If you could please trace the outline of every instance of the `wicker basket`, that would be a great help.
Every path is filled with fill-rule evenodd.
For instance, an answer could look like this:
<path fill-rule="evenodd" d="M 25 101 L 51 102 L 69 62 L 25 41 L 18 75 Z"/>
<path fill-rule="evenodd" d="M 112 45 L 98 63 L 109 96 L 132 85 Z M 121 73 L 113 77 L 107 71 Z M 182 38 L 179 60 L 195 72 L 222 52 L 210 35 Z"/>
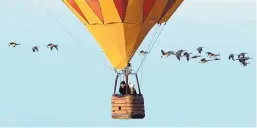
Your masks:
<path fill-rule="evenodd" d="M 112 98 L 112 118 L 115 119 L 143 119 L 145 116 L 144 104 L 144 100 L 143 95 L 129 95 L 123 96 L 113 95 Z"/>

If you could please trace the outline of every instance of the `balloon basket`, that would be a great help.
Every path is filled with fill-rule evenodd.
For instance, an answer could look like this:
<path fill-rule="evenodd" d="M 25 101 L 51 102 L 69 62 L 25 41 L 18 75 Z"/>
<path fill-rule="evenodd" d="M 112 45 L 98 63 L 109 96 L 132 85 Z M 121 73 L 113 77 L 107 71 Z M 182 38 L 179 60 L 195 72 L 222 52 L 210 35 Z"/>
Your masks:
<path fill-rule="evenodd" d="M 112 118 L 115 119 L 143 119 L 145 117 L 144 100 L 142 93 L 141 95 L 128 95 L 124 96 L 114 95 L 112 97 Z"/>

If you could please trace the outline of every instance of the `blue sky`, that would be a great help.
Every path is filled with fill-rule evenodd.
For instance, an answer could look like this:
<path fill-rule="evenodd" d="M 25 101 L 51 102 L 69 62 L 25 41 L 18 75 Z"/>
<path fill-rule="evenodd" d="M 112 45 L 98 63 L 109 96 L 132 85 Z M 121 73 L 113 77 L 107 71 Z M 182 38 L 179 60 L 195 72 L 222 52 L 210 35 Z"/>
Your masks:
<path fill-rule="evenodd" d="M 142 120 L 112 120 L 111 115 L 111 97 L 113 90 L 115 74 L 103 64 L 110 65 L 107 59 L 94 39 L 81 23 L 65 5 L 59 0 L 45 0 L 39 4 L 34 0 L 9 0 L 0 3 L 0 14 L 1 18 L 0 27 L 0 56 L 1 60 L 0 67 L 0 89 L 0 126 L 172 126 L 176 127 L 187 126 L 211 126 L 215 127 L 222 126 L 255 126 L 256 106 L 256 88 L 255 84 L 256 72 L 256 54 L 256 16 L 254 0 L 207 0 L 186 0 L 177 11 L 167 24 L 153 49 L 143 65 L 142 89 L 145 99 L 146 118 Z M 206 64 L 199 64 L 197 60 L 179 62 L 173 57 L 165 59 L 160 58 L 160 49 L 169 50 L 177 50 L 182 48 L 195 53 L 198 46 L 205 46 L 204 50 L 220 54 L 222 61 L 217 61 Z M 250 60 L 251 65 L 243 67 L 237 62 L 228 61 L 228 54 L 246 52 L 255 60 Z M 50 42 L 60 44 L 59 52 L 47 50 L 45 45 Z M 142 44 L 138 50 L 146 49 L 153 30 Z M 20 47 L 14 48 L 8 47 L 8 42 L 15 41 L 22 43 Z M 136 54 L 131 62 L 137 67 L 142 57 Z M 57 23 L 56 18 L 81 44 L 75 42 L 73 38 Z M 31 45 L 39 45 L 41 49 L 39 53 L 32 53 Z M 43 7 L 49 8 L 53 18 L 48 16 Z"/>

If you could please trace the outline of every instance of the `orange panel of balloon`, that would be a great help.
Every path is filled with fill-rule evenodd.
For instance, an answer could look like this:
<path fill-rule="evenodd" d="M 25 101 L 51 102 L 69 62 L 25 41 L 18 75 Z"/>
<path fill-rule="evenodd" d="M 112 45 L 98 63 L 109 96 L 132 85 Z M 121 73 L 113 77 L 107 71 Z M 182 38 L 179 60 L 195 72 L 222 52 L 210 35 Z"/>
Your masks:
<path fill-rule="evenodd" d="M 114 68 L 119 69 L 124 69 L 127 65 L 140 45 L 143 40 L 147 34 L 155 24 L 160 24 L 168 21 L 168 20 L 182 2 L 184 0 L 62 0 L 65 4 L 80 20 L 87 28 L 94 37 L 104 51 L 108 58 Z"/>

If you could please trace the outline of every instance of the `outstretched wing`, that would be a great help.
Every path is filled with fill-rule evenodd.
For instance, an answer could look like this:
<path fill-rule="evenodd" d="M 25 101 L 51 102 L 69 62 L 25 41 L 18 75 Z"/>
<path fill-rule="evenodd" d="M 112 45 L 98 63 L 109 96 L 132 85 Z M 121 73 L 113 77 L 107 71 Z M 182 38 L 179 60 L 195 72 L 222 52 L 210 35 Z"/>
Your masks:
<path fill-rule="evenodd" d="M 161 52 L 163 56 L 165 53 L 162 49 Z"/>
<path fill-rule="evenodd" d="M 229 61 L 232 57 L 231 54 L 230 56 L 229 54 Z"/>
<path fill-rule="evenodd" d="M 200 53 L 201 53 L 201 51 L 200 47 L 196 49 L 198 50 L 197 51 Z"/>
<path fill-rule="evenodd" d="M 180 56 L 176 55 L 177 58 L 180 62 Z"/>

